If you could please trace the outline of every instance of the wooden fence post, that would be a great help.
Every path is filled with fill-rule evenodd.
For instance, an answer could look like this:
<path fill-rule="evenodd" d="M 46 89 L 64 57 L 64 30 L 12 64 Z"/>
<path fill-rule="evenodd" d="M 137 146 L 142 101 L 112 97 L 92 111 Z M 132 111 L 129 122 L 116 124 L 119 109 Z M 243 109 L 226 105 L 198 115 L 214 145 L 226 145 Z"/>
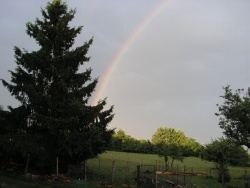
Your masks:
<path fill-rule="evenodd" d="M 191 177 L 191 184 L 193 184 L 193 174 Z M 191 173 L 193 173 L 193 167 L 191 167 Z"/>
<path fill-rule="evenodd" d="M 98 166 L 100 170 L 100 158 L 98 156 Z"/>
<path fill-rule="evenodd" d="M 245 188 L 248 188 L 248 184 L 247 175 L 247 170 L 245 168 Z"/>
<path fill-rule="evenodd" d="M 186 178 L 184 174 L 184 186 L 185 184 L 186 186 Z M 184 164 L 184 173 L 186 172 L 186 166 Z"/>
<path fill-rule="evenodd" d="M 155 187 L 157 188 L 158 186 L 158 180 L 156 170 L 155 172 Z"/>
<path fill-rule="evenodd" d="M 58 167 L 59 160 L 57 156 L 56 161 L 56 173 L 57 177 L 59 174 L 58 170 L 59 172 Z"/>
<path fill-rule="evenodd" d="M 114 169 L 115 161 L 112 161 L 112 185 L 114 182 Z"/>
<path fill-rule="evenodd" d="M 177 185 L 179 182 L 179 175 L 177 175 Z M 180 171 L 179 170 L 178 164 L 177 163 L 177 168 L 176 172 Z"/>
<path fill-rule="evenodd" d="M 137 165 L 137 188 L 141 187 L 140 186 L 140 165 Z"/>
<path fill-rule="evenodd" d="M 87 179 L 87 160 L 84 160 L 84 178 L 86 182 Z"/>

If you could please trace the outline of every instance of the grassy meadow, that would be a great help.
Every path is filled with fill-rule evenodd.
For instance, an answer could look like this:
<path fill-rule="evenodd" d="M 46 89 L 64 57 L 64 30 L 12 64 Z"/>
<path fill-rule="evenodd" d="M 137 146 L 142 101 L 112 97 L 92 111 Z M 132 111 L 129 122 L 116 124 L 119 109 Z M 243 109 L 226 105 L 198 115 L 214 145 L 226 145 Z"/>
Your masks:
<path fill-rule="evenodd" d="M 151 180 L 155 178 L 154 170 L 161 171 L 165 168 L 163 159 L 157 155 L 149 154 L 142 154 L 119 152 L 108 151 L 95 158 L 87 161 L 87 181 L 81 180 L 74 180 L 72 184 L 51 183 L 40 180 L 33 180 L 25 178 L 23 175 L 0 171 L 0 187 L 9 187 L 13 188 L 20 187 L 34 188 L 51 187 L 57 188 L 68 187 L 76 188 L 80 187 L 93 188 L 97 187 L 98 183 L 110 182 L 114 181 L 115 187 L 122 187 L 126 186 L 135 187 L 137 174 L 137 165 L 144 165 L 141 170 L 142 174 L 141 175 L 146 177 Z M 183 162 L 175 161 L 172 170 L 175 171 L 201 173 L 205 173 L 214 178 L 174 175 L 169 176 L 163 175 L 157 175 L 157 180 L 164 182 L 168 179 L 169 180 L 177 182 L 180 184 L 186 183 L 188 187 L 217 188 L 221 188 L 224 186 L 217 182 L 215 171 L 211 170 L 213 167 L 213 163 L 194 157 L 186 157 Z M 244 188 L 245 176 L 250 180 L 250 168 L 238 167 L 230 167 L 229 172 L 231 176 L 231 181 L 225 185 L 227 187 Z M 247 174 L 244 173 L 246 169 Z"/>
<path fill-rule="evenodd" d="M 162 171 L 165 167 L 163 158 L 159 157 L 158 155 L 148 154 L 127 153 L 123 152 L 119 152 L 107 151 L 98 157 L 90 160 L 87 161 L 89 180 L 93 180 L 102 182 L 103 181 L 111 182 L 113 180 L 114 183 L 120 185 L 133 185 L 136 183 L 135 179 L 137 174 L 136 173 L 136 165 L 155 165 L 157 171 Z M 214 165 L 213 163 L 194 157 L 185 157 L 183 162 L 175 161 L 172 170 L 177 171 L 184 172 L 185 167 L 185 172 L 202 173 L 208 174 L 214 178 L 196 177 L 176 175 L 167 176 L 165 175 L 158 175 L 156 179 L 164 181 L 168 179 L 178 182 L 181 184 L 184 182 L 189 185 L 195 185 L 206 188 L 214 187 L 215 188 L 219 188 L 223 186 L 217 182 L 216 172 L 212 170 Z M 250 182 L 250 168 L 238 167 L 229 167 L 229 173 L 231 177 L 231 181 L 227 183 L 227 187 L 244 187 L 245 179 L 245 175 Z M 141 171 L 153 172 L 154 170 L 152 166 L 146 166 Z M 154 178 L 154 174 L 147 173 L 148 178 Z M 245 169 L 248 172 L 245 174 Z"/>

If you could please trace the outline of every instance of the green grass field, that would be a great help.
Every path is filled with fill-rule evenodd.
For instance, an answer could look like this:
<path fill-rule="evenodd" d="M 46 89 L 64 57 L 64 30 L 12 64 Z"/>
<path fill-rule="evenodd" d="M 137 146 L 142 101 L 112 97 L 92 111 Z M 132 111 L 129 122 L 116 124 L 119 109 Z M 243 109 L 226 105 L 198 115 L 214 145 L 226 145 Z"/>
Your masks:
<path fill-rule="evenodd" d="M 87 161 L 88 177 L 87 181 L 79 180 L 81 181 L 75 180 L 73 184 L 67 185 L 56 183 L 50 183 L 39 180 L 30 180 L 21 175 L 0 171 L 0 187 L 25 187 L 29 188 L 34 187 L 38 188 L 43 187 L 53 187 L 57 188 L 68 187 L 79 188 L 77 187 L 95 188 L 98 183 L 103 182 L 113 182 L 116 186 L 114 187 L 122 187 L 126 185 L 133 186 L 136 184 L 137 170 L 137 165 L 144 165 L 141 170 L 143 176 L 147 177 L 149 179 L 154 179 L 155 177 L 154 170 L 160 171 L 164 169 L 165 167 L 163 159 L 157 155 L 147 154 L 142 154 L 107 151 L 98 157 Z M 193 157 L 186 157 L 183 162 L 175 161 L 173 167 L 172 171 L 179 171 L 183 172 L 185 167 L 185 172 L 205 173 L 214 177 L 214 179 L 203 177 L 196 177 L 176 175 L 167 176 L 165 175 L 158 175 L 156 180 L 164 182 L 169 179 L 183 185 L 184 181 L 189 187 L 216 188 L 222 188 L 223 186 L 217 182 L 215 173 L 212 169 L 213 167 L 213 163 L 205 161 L 201 159 Z M 231 176 L 231 181 L 225 185 L 227 187 L 244 188 L 245 175 L 247 175 L 247 179 L 250 180 L 250 168 L 236 167 L 230 167 L 229 172 Z M 245 174 L 246 169 L 248 174 Z"/>
<path fill-rule="evenodd" d="M 165 167 L 163 159 L 157 155 L 147 154 L 141 154 L 120 152 L 116 152 L 108 151 L 101 155 L 97 158 L 89 160 L 88 165 L 89 173 L 91 180 L 102 181 L 112 181 L 113 178 L 114 183 L 120 185 L 124 184 L 128 184 L 132 185 L 135 184 L 136 172 L 136 165 L 155 165 L 158 171 L 162 171 Z M 214 177 L 214 179 L 202 177 L 178 176 L 165 176 L 161 175 L 157 178 L 163 180 L 170 179 L 183 183 L 185 177 L 185 183 L 191 185 L 195 185 L 206 188 L 214 187 L 215 188 L 219 188 L 223 186 L 217 182 L 216 175 L 215 171 L 211 170 L 215 164 L 198 158 L 192 157 L 186 157 L 183 162 L 175 161 L 172 170 L 175 171 L 179 171 L 183 172 L 185 167 L 185 172 L 204 173 L 208 174 L 210 176 Z M 244 187 L 245 179 L 245 169 L 249 174 L 246 174 L 249 180 L 250 180 L 250 168 L 236 167 L 229 167 L 229 171 L 231 178 L 231 182 L 227 183 L 227 187 Z M 153 167 L 148 166 L 146 170 L 151 171 Z M 152 173 L 151 178 L 155 177 Z"/>

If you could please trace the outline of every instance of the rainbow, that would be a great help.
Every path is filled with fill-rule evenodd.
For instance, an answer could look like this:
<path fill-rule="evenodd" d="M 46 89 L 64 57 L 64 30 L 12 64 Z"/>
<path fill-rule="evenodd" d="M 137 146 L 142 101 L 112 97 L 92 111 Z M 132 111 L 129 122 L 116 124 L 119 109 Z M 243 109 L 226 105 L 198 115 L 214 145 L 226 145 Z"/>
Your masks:
<path fill-rule="evenodd" d="M 110 64 L 104 74 L 103 78 L 98 86 L 93 99 L 91 103 L 93 104 L 91 105 L 97 105 L 99 100 L 100 100 L 107 85 L 107 84 L 119 62 L 120 62 L 124 55 L 128 50 L 129 48 L 133 43 L 142 31 L 151 23 L 154 18 L 158 16 L 158 15 L 166 6 L 170 0 L 164 0 L 163 2 L 156 6 L 150 14 L 144 19 L 140 22 L 136 28 L 124 43 L 112 59 Z"/>

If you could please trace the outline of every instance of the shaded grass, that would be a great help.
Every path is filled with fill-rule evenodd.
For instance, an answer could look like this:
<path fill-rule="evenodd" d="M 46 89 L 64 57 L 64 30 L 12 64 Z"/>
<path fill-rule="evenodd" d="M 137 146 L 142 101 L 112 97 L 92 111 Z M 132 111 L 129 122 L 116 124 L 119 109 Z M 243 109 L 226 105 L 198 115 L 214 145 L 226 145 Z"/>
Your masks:
<path fill-rule="evenodd" d="M 78 188 L 82 187 L 89 188 L 94 188 L 98 187 L 93 183 L 84 181 L 74 181 L 74 183 L 72 184 L 66 184 L 51 182 L 46 182 L 42 180 L 33 180 L 29 178 L 26 178 L 24 175 L 11 172 L 0 171 L 0 187 L 9 188 L 21 188 L 19 187 L 28 188 L 67 188 L 65 187 Z"/>
<path fill-rule="evenodd" d="M 221 184 L 218 182 L 207 178 L 201 177 L 194 177 L 194 184 L 200 186 L 202 186 L 202 188 L 223 188 L 222 184 Z"/>

